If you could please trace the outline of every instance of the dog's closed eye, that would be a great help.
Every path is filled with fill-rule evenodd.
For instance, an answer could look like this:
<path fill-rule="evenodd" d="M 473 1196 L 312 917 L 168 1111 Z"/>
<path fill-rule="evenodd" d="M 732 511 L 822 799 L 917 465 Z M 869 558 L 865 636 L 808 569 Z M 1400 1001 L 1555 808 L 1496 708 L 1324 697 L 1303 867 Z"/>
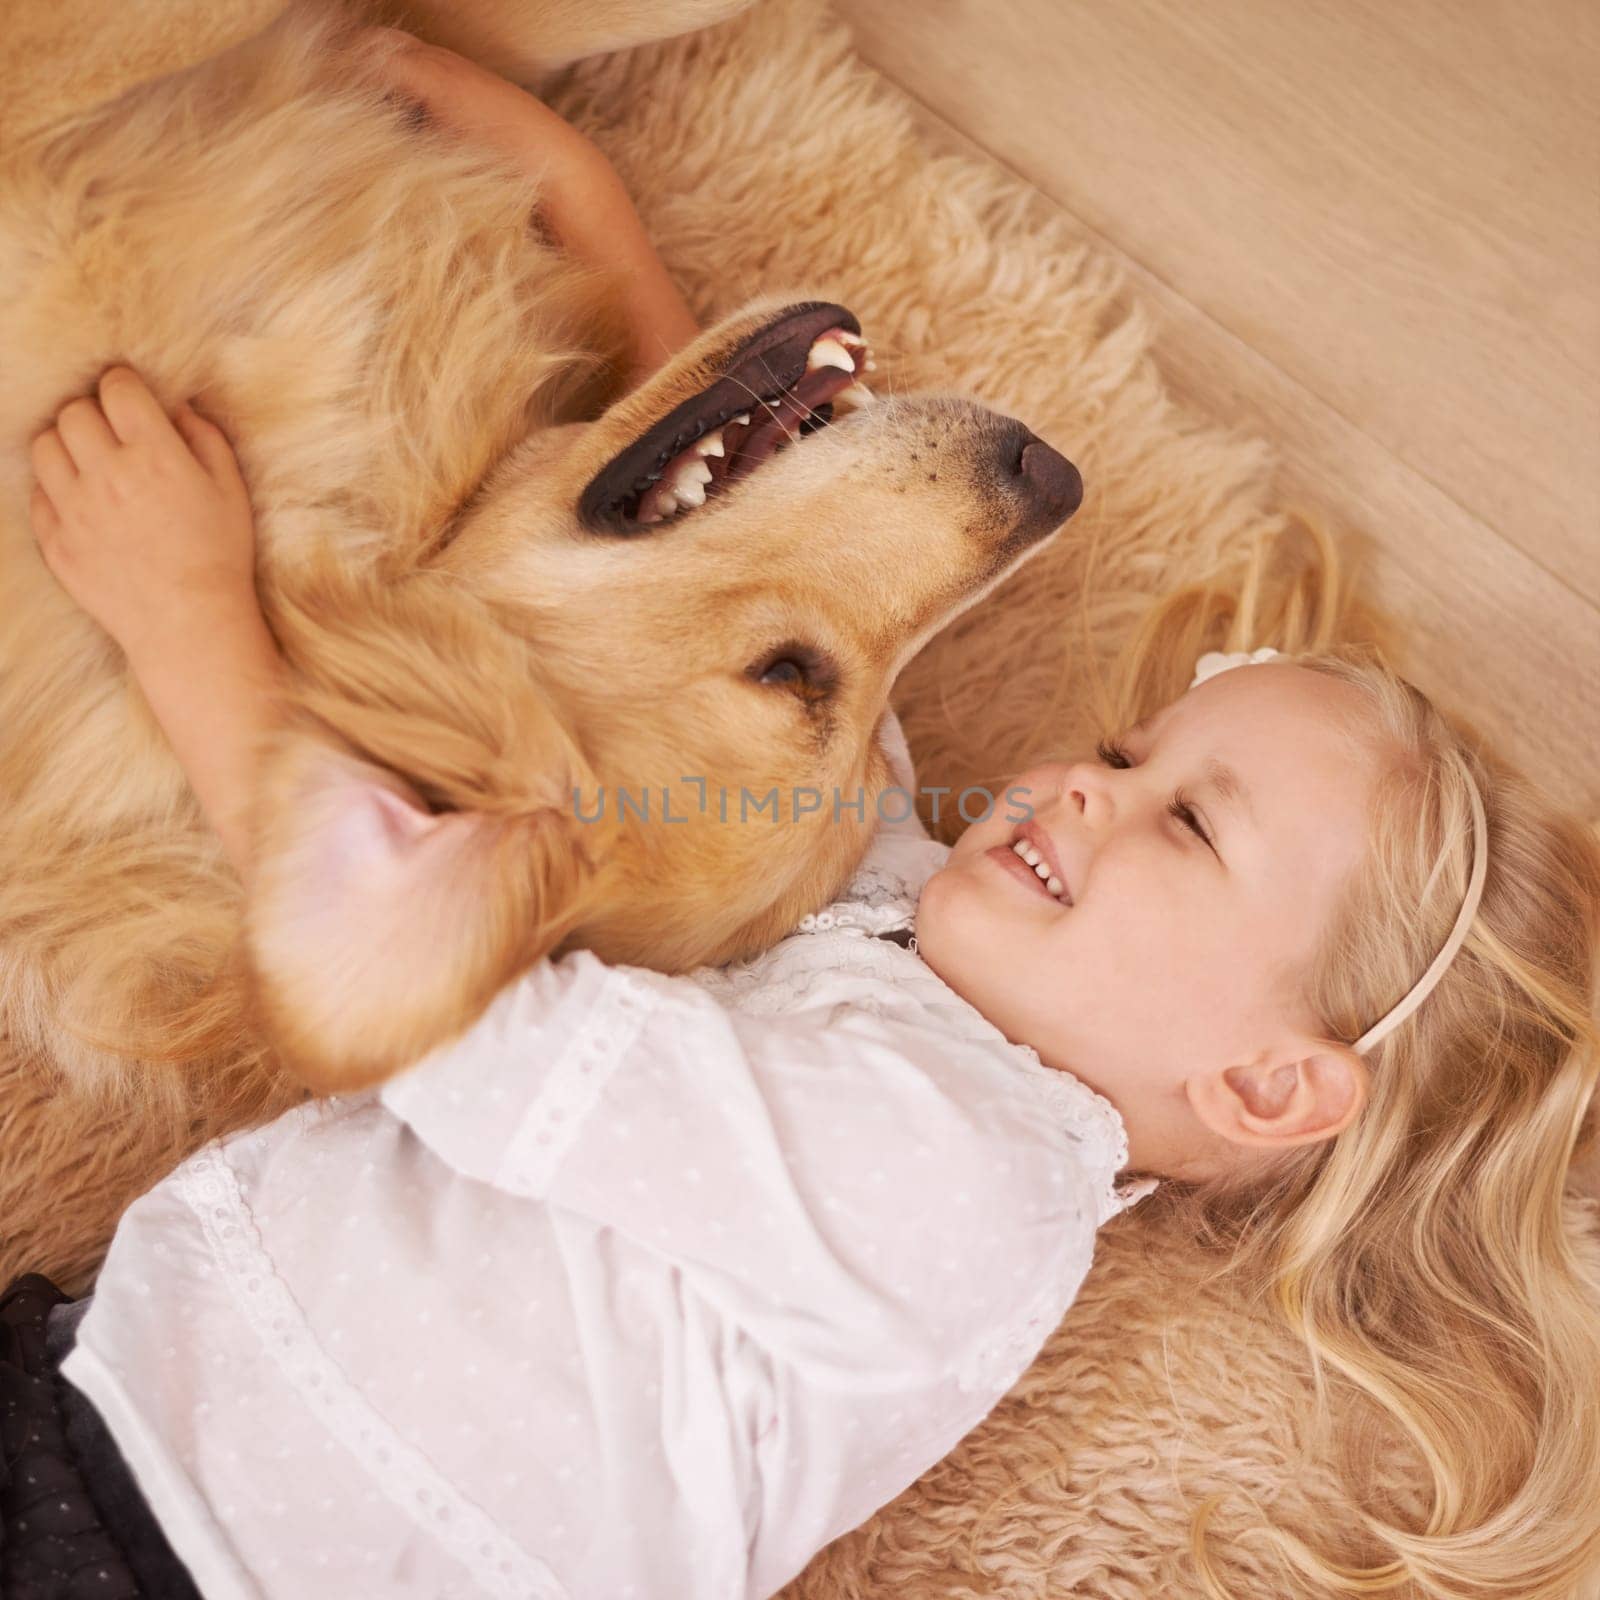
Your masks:
<path fill-rule="evenodd" d="M 746 670 L 759 684 L 790 688 L 810 699 L 819 698 L 832 692 L 838 681 L 838 664 L 830 654 L 812 645 L 790 640 L 763 655 Z"/>

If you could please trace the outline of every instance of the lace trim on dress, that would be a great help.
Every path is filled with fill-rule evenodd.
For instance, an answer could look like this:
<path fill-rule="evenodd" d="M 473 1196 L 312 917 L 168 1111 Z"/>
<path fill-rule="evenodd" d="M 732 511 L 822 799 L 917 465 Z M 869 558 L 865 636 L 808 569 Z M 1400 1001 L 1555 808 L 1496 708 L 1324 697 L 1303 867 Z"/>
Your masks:
<path fill-rule="evenodd" d="M 364 1468 L 387 1497 L 466 1568 L 484 1592 L 508 1600 L 569 1600 L 567 1592 L 544 1563 L 523 1549 L 487 1513 L 452 1484 L 375 1409 L 324 1350 L 265 1249 L 234 1172 L 221 1149 L 211 1145 L 177 1173 L 178 1190 L 199 1221 L 210 1249 L 250 1326 L 309 1409 Z"/>
<path fill-rule="evenodd" d="M 829 983 L 838 976 L 837 969 L 825 966 L 746 975 L 731 975 L 712 991 L 725 1005 L 749 1016 L 772 1016 L 800 1010 L 807 995 L 816 986 Z M 852 997 L 851 1005 L 865 1007 L 862 997 Z"/>
<path fill-rule="evenodd" d="M 857 932 L 868 936 L 910 925 L 914 921 L 916 901 L 903 877 L 891 869 L 873 864 L 863 864 L 858 868 L 841 897 L 819 911 L 801 916 L 794 931 L 806 933 L 836 931 Z"/>
<path fill-rule="evenodd" d="M 540 1199 L 546 1194 L 577 1133 L 632 1044 L 657 1001 L 657 994 L 645 982 L 620 969 L 611 969 L 605 986 L 571 1047 L 565 1051 L 508 1146 L 497 1184 L 514 1192 Z"/>
<path fill-rule="evenodd" d="M 795 932 L 810 933 L 834 931 L 855 932 L 870 936 L 907 926 L 915 911 L 909 903 L 897 902 L 875 905 L 837 902 L 828 908 L 802 917 L 796 926 Z"/>
<path fill-rule="evenodd" d="M 1016 1048 L 1023 1052 L 1028 1079 L 1048 1103 L 1058 1120 L 1078 1141 L 1105 1162 L 1097 1196 L 1100 1210 L 1097 1227 L 1158 1188 L 1159 1178 L 1147 1176 L 1118 1179 L 1117 1175 L 1130 1159 L 1126 1124 L 1113 1104 L 1080 1079 L 1046 1066 L 1031 1047 L 1020 1045 Z"/>
<path fill-rule="evenodd" d="M 1020 1067 L 1058 1121 L 1084 1150 L 1098 1178 L 1096 1196 L 1098 1209 L 1097 1228 L 1153 1191 L 1160 1181 L 1154 1177 L 1117 1179 L 1116 1174 L 1130 1159 L 1126 1126 L 1113 1104 L 1081 1080 L 1045 1066 L 1030 1047 L 1018 1046 L 1023 1055 Z M 957 1376 L 963 1390 L 1008 1391 L 1043 1347 L 1063 1314 L 1059 1281 L 1043 1282 L 1025 1317 L 978 1350 Z"/>
<path fill-rule="evenodd" d="M 865 860 L 858 867 L 841 897 L 842 901 L 877 906 L 892 902 L 914 906 L 915 898 L 902 874 L 891 867 Z"/>

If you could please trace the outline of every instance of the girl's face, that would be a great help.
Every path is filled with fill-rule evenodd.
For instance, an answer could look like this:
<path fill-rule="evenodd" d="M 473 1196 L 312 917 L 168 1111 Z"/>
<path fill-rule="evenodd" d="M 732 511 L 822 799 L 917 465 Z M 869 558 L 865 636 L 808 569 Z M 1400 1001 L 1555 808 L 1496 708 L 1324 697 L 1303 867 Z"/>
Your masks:
<path fill-rule="evenodd" d="M 1069 1070 L 1116 1105 L 1129 1128 L 1133 1167 L 1181 1175 L 1214 1166 L 1194 1153 L 1217 1140 L 1263 1144 L 1274 1140 L 1230 1130 L 1237 1071 L 1278 1072 L 1316 1027 L 1292 991 L 1365 848 L 1374 758 L 1352 731 L 1360 703 L 1349 687 L 1291 664 L 1267 663 L 1222 671 L 1142 723 L 1101 745 L 1094 759 L 1041 765 L 1019 774 L 987 819 L 972 825 L 922 892 L 916 924 L 919 951 L 939 975 L 1013 1040 L 1031 1045 L 1047 1065 Z M 1064 887 L 1059 899 L 1009 849 L 1020 836 L 1042 848 Z M 1265 1075 L 1252 1093 L 1271 1098 Z"/>

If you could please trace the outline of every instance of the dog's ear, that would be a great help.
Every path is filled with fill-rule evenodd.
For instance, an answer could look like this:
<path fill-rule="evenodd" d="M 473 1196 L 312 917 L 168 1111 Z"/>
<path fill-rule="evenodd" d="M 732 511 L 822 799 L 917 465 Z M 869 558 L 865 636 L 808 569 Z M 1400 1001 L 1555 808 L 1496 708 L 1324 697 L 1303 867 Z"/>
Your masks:
<path fill-rule="evenodd" d="M 262 1032 L 290 1071 L 318 1092 L 339 1092 L 378 1082 L 470 1024 L 502 985 L 562 942 L 588 908 L 603 825 L 579 820 L 595 781 L 581 753 L 534 679 L 527 650 L 478 606 L 425 580 L 379 591 L 328 585 L 274 618 L 292 658 L 305 662 L 297 713 L 266 761 L 257 809 L 245 931 L 245 952 Z"/>
<path fill-rule="evenodd" d="M 379 1081 L 469 1025 L 501 986 L 558 944 L 581 914 L 590 867 L 577 823 L 558 804 L 522 812 L 430 811 L 414 791 L 390 774 L 303 734 L 278 753 L 268 787 L 246 920 L 246 948 L 258 1016 L 268 1040 L 293 1074 L 320 1093 L 349 1090 Z"/>

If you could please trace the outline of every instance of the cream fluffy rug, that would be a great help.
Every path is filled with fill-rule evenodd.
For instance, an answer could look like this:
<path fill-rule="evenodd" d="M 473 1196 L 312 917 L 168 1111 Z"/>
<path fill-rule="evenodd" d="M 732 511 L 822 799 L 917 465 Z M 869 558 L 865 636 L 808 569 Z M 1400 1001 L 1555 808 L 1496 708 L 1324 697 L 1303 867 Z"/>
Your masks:
<path fill-rule="evenodd" d="M 1117 271 L 1001 170 L 925 151 L 901 94 L 854 57 L 847 24 L 807 0 L 773 0 L 708 33 L 578 65 L 544 87 L 547 98 L 602 144 L 628 182 L 654 238 L 701 318 L 712 319 L 758 291 L 816 290 L 855 308 L 878 353 L 878 389 L 961 388 L 1022 419 L 1080 464 L 1088 497 L 1062 541 L 914 662 L 896 695 L 924 783 L 955 783 L 1008 773 L 1049 747 L 1082 748 L 1094 734 L 1094 676 L 1149 599 L 1178 581 L 1238 573 L 1255 542 L 1284 526 L 1269 490 L 1270 451 L 1177 413 L 1148 357 L 1149 330 L 1137 312 L 1119 315 Z M 1191 1510 L 1220 1494 L 1211 1529 L 1218 1584 L 1243 1600 L 1283 1600 L 1316 1594 L 1248 1534 L 1259 1510 L 1359 1559 L 1358 1518 L 1325 1459 L 1306 1438 L 1306 1367 L 1263 1307 L 1230 1304 L 1195 1253 L 1147 1203 L 1102 1232 L 1097 1265 L 1065 1324 L 1008 1400 L 951 1457 L 866 1525 L 825 1552 L 787 1593 L 791 1599 L 1075 1596 L 1082 1600 L 1179 1600 L 1202 1593 L 1187 1539 Z M 1398 1513 L 1415 1517 L 1420 1473 L 1389 1448 L 1367 1482 Z M 1044 714 L 1063 680 L 1081 690 Z"/>

